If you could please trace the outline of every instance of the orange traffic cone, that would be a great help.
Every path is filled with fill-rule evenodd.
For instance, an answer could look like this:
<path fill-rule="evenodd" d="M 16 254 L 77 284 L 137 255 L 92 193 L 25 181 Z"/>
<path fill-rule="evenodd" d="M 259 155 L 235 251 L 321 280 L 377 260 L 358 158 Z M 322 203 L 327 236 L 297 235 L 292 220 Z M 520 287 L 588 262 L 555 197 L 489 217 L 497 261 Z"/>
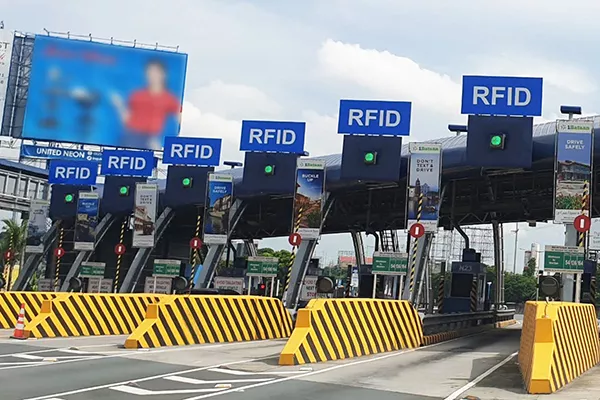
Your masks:
<path fill-rule="evenodd" d="M 24 312 L 25 304 L 23 303 L 22 302 L 18 318 L 13 335 L 10 338 L 22 340 L 28 339 L 24 329 L 25 327 L 25 310 Z"/>

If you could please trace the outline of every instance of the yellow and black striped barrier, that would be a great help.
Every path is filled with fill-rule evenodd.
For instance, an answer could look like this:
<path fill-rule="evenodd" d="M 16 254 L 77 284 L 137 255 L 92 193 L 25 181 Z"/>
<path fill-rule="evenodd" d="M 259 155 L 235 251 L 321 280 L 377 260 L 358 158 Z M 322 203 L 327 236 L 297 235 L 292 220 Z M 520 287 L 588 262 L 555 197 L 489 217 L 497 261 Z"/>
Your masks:
<path fill-rule="evenodd" d="M 423 338 L 422 323 L 418 314 L 408 301 L 379 300 L 375 299 L 318 299 L 310 301 L 307 308 L 298 311 L 295 329 L 282 352 L 279 361 L 279 365 L 293 365 L 343 359 L 409 348 L 416 348 L 422 345 Z"/>
<path fill-rule="evenodd" d="M 164 295 L 146 294 L 86 294 L 67 293 L 58 295 L 52 300 L 47 300 L 42 303 L 40 313 L 25 326 L 25 332 L 28 337 L 32 336 L 37 338 L 54 337 L 113 335 L 128 334 L 132 332 L 142 323 L 148 306 L 159 301 Z"/>
<path fill-rule="evenodd" d="M 56 297 L 56 293 L 50 292 L 0 292 L 0 329 L 10 329 L 14 328 L 20 311 L 21 304 L 25 304 L 25 317 L 26 321 L 29 321 L 39 314 L 43 301 L 52 299 Z"/>
<path fill-rule="evenodd" d="M 518 360 L 521 372 L 528 394 L 547 394 L 555 392 L 569 383 L 600 362 L 600 344 L 595 310 L 593 305 L 561 302 L 526 302 Z"/>
<path fill-rule="evenodd" d="M 173 296 L 166 298 L 158 304 L 149 305 L 145 319 L 127 339 L 125 343 L 125 348 L 143 348 L 210 343 L 234 342 L 285 338 L 290 336 L 293 328 L 292 318 L 279 299 L 255 296 L 190 296 Z"/>

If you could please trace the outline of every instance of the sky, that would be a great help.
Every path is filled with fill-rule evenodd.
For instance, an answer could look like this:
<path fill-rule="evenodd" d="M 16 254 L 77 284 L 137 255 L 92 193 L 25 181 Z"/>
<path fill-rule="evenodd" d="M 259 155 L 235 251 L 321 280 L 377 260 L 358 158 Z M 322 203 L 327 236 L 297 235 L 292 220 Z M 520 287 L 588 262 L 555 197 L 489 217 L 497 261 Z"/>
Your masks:
<path fill-rule="evenodd" d="M 182 127 L 183 136 L 223 137 L 222 160 L 244 161 L 238 150 L 242 119 L 302 120 L 307 122 L 306 150 L 314 156 L 341 152 L 342 138 L 336 133 L 339 98 L 412 101 L 413 105 L 411 142 L 448 136 L 447 124 L 466 124 L 466 117 L 460 114 L 461 75 L 466 74 L 535 76 L 544 78 L 543 117 L 535 120 L 539 122 L 558 119 L 560 104 L 581 105 L 586 115 L 600 112 L 599 81 L 594 73 L 600 60 L 600 54 L 593 51 L 600 33 L 596 19 L 600 3 L 592 0 L 573 0 L 568 6 L 556 0 L 539 0 L 494 2 L 475 0 L 429 0 L 425 2 L 402 0 L 313 0 L 293 1 L 259 0 L 249 1 L 227 0 L 112 0 L 94 1 L 68 0 L 0 0 L 6 29 L 37 33 L 48 31 L 88 35 L 180 47 L 189 57 Z M 534 241 L 543 244 L 563 244 L 563 227 L 549 224 L 532 229 L 520 224 L 517 269 L 521 268 L 523 252 Z M 339 250 L 352 250 L 350 235 L 323 236 L 316 254 L 333 259 Z M 512 268 L 514 235 L 507 226 L 504 233 L 506 266 Z M 261 245 L 289 249 L 286 238 L 264 240 Z"/>

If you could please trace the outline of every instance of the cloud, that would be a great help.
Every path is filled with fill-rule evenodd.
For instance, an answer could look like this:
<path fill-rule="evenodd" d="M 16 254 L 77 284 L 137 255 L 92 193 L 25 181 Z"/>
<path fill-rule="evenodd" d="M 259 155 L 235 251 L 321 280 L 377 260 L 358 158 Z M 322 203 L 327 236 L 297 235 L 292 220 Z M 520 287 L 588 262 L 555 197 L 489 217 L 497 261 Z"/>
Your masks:
<path fill-rule="evenodd" d="M 410 58 L 399 56 L 389 52 L 363 48 L 357 44 L 349 44 L 328 39 L 322 45 L 318 53 L 318 61 L 323 73 L 331 78 L 355 84 L 371 91 L 373 96 L 393 100 L 401 100 L 412 101 L 417 107 L 448 115 L 456 115 L 460 112 L 461 84 L 453 81 L 449 76 L 424 68 Z"/>
<path fill-rule="evenodd" d="M 305 149 L 310 152 L 310 156 L 316 156 L 332 154 L 338 154 L 342 152 L 342 135 L 337 134 L 337 116 L 333 117 L 328 115 L 322 115 L 312 110 L 304 110 L 302 113 L 303 119 L 306 123 L 306 136 Z"/>

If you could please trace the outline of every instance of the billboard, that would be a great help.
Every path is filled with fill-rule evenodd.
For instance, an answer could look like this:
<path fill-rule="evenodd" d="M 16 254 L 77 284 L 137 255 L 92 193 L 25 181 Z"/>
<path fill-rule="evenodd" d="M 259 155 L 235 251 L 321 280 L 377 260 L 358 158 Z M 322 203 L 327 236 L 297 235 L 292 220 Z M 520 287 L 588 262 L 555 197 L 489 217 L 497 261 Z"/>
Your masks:
<path fill-rule="evenodd" d="M 408 182 L 407 189 L 407 228 L 410 228 L 413 224 L 418 223 L 422 224 L 426 232 L 437 232 L 439 215 L 441 172 L 441 144 L 435 143 L 409 143 L 410 157 L 410 161 Z"/>
<path fill-rule="evenodd" d="M 146 248 L 153 247 L 155 243 L 156 217 L 158 202 L 158 184 L 136 183 L 135 197 L 134 220 L 133 242 L 132 247 L 141 248 Z"/>
<path fill-rule="evenodd" d="M 11 62 L 14 34 L 8 30 L 0 29 L 0 121 L 2 121 L 6 100 Z"/>
<path fill-rule="evenodd" d="M 79 149 L 71 149 L 47 146 L 22 144 L 20 150 L 20 158 L 45 159 L 49 160 L 58 159 L 73 161 L 92 161 L 98 163 L 102 162 L 102 152 Z"/>
<path fill-rule="evenodd" d="M 187 54 L 135 48 L 39 35 L 35 39 L 29 89 L 22 138 L 52 141 L 102 145 L 128 148 L 160 150 L 165 136 L 178 136 L 187 62 Z"/>
<path fill-rule="evenodd" d="M 555 192 L 554 219 L 555 223 L 573 224 L 576 217 L 581 214 L 589 215 L 591 199 L 592 156 L 593 146 L 592 139 L 593 121 L 557 121 L 556 150 L 555 173 Z M 584 205 L 584 192 L 587 192 L 587 201 Z"/>
<path fill-rule="evenodd" d="M 303 239 L 319 239 L 322 219 L 323 199 L 325 188 L 325 161 L 321 160 L 314 160 L 298 159 L 296 179 L 296 189 L 294 199 L 294 209 L 292 227 L 293 232 L 299 233 Z"/>
<path fill-rule="evenodd" d="M 74 243 L 74 249 L 84 251 L 92 251 L 94 248 L 96 237 L 96 230 L 99 220 L 99 204 L 100 198 L 98 192 L 80 192 L 78 197 L 76 218 L 75 222 Z"/>
<path fill-rule="evenodd" d="M 29 217 L 27 226 L 26 249 L 26 253 L 43 253 L 44 248 L 42 239 L 49 229 L 48 223 L 50 204 L 50 202 L 46 200 L 39 200 L 33 199 L 30 204 Z"/>
<path fill-rule="evenodd" d="M 229 225 L 229 212 L 233 203 L 233 177 L 229 175 L 210 173 L 208 178 L 207 187 L 207 196 L 205 205 L 204 226 L 204 242 L 208 244 L 226 244 L 228 235 Z"/>

